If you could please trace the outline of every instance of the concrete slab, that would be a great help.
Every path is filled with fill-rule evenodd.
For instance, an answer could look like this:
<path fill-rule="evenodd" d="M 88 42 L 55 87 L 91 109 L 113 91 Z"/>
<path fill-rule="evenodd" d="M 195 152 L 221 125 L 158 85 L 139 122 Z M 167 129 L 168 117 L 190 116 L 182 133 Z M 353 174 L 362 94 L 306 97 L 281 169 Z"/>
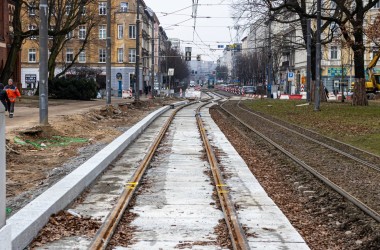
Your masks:
<path fill-rule="evenodd" d="M 171 126 L 172 128 L 168 133 L 163 146 L 165 150 L 162 150 L 154 160 L 154 167 L 149 170 L 144 179 L 148 183 L 149 188 L 143 190 L 141 194 L 137 196 L 135 205 L 131 212 L 138 214 L 132 224 L 136 229 L 134 235 L 133 244 L 125 249 L 172 249 L 176 248 L 193 249 L 221 249 L 216 241 L 217 235 L 214 228 L 219 224 L 219 220 L 223 219 L 223 213 L 215 206 L 215 201 L 212 197 L 214 188 L 207 173 L 209 165 L 205 157 L 195 118 L 192 114 L 195 108 L 181 110 Z"/>
<path fill-rule="evenodd" d="M 11 250 L 11 226 L 6 224 L 6 225 L 1 228 L 0 229 L 0 250 Z"/>
<path fill-rule="evenodd" d="M 230 195 L 233 202 L 239 205 L 236 209 L 240 223 L 246 227 L 248 233 L 256 234 L 258 237 L 248 237 L 250 248 L 267 249 L 288 249 L 288 247 L 296 247 L 293 249 L 309 249 L 306 243 L 294 227 L 290 223 L 286 217 L 266 193 L 243 160 L 218 127 L 210 117 L 203 117 L 209 137 L 213 146 L 219 150 L 220 154 L 220 165 L 223 166 L 229 177 L 224 181 L 230 191 Z"/>
<path fill-rule="evenodd" d="M 166 106 L 150 114 L 128 130 L 79 167 L 45 192 L 6 221 L 12 226 L 12 249 L 24 249 L 33 239 L 37 235 L 39 231 L 46 223 L 51 215 L 63 209 L 75 199 L 85 188 L 89 186 L 94 179 L 114 160 L 118 157 L 118 155 L 136 139 L 138 135 L 160 115 L 171 108 Z M 175 106 L 181 105 L 185 102 L 175 103 Z M 44 204 L 43 208 L 40 204 Z"/>

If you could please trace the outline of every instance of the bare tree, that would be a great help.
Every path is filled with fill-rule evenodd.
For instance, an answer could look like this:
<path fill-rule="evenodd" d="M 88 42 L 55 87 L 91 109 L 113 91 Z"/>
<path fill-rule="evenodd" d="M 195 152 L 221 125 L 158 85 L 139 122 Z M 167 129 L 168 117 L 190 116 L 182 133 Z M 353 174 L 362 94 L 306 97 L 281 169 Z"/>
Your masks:
<path fill-rule="evenodd" d="M 49 58 L 49 78 L 53 77 L 56 64 L 55 63 L 58 55 L 67 41 L 67 35 L 74 31 L 79 25 L 86 24 L 87 28 L 87 34 L 91 33 L 89 29 L 93 27 L 96 19 L 90 15 L 83 15 L 86 7 L 91 3 L 95 3 L 98 1 L 92 0 L 49 0 L 48 4 L 49 12 L 49 23 L 50 27 L 48 33 L 51 38 L 51 54 Z M 14 1 L 14 9 L 12 25 L 13 27 L 12 42 L 4 68 L 0 76 L 0 82 L 6 82 L 13 74 L 18 56 L 25 39 L 32 37 L 37 37 L 39 33 L 39 20 L 38 16 L 39 0 L 21 0 L 19 1 Z M 88 34 L 82 42 L 82 46 L 78 54 L 82 51 L 88 39 Z M 31 23 L 35 27 L 32 29 L 28 28 Z"/>
<path fill-rule="evenodd" d="M 366 14 L 379 0 L 370 0 L 366 1 L 360 0 L 333 0 L 329 1 L 325 1 L 322 7 L 322 18 L 324 21 L 321 30 L 322 34 L 326 34 L 325 29 L 339 27 L 341 34 L 354 52 L 355 75 L 356 81 L 353 102 L 354 105 L 368 105 L 365 89 L 364 57 L 365 49 L 363 36 L 364 32 L 364 20 Z M 283 16 L 285 12 L 291 12 L 298 15 L 298 20 L 294 20 L 301 23 L 303 38 L 306 44 L 307 33 L 306 30 L 306 22 L 307 18 L 316 19 L 316 0 L 311 1 L 301 0 L 266 0 L 262 1 L 258 0 L 240 0 L 239 4 L 249 5 L 249 8 L 245 8 L 246 11 L 253 12 L 258 11 L 263 14 L 267 10 L 271 13 L 277 14 L 274 16 Z M 315 29 L 312 35 L 312 58 L 315 58 Z M 327 32 L 332 35 L 325 41 L 331 42 L 337 33 L 333 32 Z M 312 73 L 314 79 L 315 68 L 312 64 Z M 257 6 L 257 11 L 253 6 Z M 277 21 L 282 22 L 285 20 L 278 20 Z"/>

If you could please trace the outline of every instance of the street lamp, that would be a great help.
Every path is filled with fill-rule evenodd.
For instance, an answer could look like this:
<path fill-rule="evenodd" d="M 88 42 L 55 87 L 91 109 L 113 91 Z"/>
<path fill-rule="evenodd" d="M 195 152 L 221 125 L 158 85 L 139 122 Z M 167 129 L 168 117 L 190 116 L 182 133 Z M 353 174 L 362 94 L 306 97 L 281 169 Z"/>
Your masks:
<path fill-rule="evenodd" d="M 321 26 L 321 0 L 317 0 L 317 17 L 316 38 L 316 67 L 315 88 L 315 92 L 314 94 L 315 96 L 314 111 L 320 111 L 320 93 L 321 73 L 321 40 L 320 36 L 321 34 L 320 30 Z"/>

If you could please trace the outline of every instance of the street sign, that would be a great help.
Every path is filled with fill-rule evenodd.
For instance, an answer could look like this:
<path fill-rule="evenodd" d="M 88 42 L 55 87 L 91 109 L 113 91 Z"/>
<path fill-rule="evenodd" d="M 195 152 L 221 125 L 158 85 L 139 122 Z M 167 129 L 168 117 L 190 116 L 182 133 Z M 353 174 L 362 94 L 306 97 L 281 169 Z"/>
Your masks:
<path fill-rule="evenodd" d="M 26 74 L 25 77 L 25 83 L 29 84 L 32 83 L 36 83 L 37 76 L 35 75 L 37 74 Z"/>
<path fill-rule="evenodd" d="M 288 81 L 294 81 L 294 73 L 292 72 L 288 72 Z"/>
<path fill-rule="evenodd" d="M 168 76 L 173 76 L 174 74 L 174 68 L 169 68 L 168 71 Z"/>

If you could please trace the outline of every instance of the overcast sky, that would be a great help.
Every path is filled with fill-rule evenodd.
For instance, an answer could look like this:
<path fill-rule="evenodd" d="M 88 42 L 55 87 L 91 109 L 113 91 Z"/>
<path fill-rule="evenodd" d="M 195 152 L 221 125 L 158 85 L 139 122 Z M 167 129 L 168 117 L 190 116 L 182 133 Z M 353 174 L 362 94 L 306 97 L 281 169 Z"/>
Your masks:
<path fill-rule="evenodd" d="M 216 61 L 221 54 L 223 49 L 218 49 L 218 45 L 225 45 L 235 43 L 236 39 L 234 27 L 234 23 L 231 17 L 231 0 L 198 0 L 197 16 L 194 30 L 194 18 L 191 17 L 193 9 L 192 6 L 192 0 L 143 0 L 156 14 L 160 21 L 160 25 L 164 28 L 169 38 L 177 38 L 181 39 L 181 47 L 192 47 L 192 55 L 194 58 L 197 54 L 201 54 L 202 60 L 212 61 Z"/>

